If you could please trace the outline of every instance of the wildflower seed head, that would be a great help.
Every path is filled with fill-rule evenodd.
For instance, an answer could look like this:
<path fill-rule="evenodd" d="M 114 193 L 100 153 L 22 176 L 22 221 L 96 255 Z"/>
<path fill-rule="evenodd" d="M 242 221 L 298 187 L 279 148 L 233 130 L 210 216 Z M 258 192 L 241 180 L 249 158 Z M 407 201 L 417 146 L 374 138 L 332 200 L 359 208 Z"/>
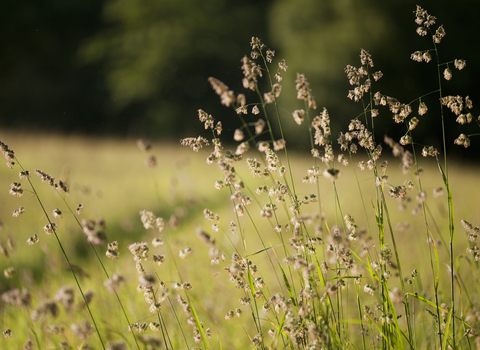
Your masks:
<path fill-rule="evenodd" d="M 425 27 L 429 27 L 434 24 L 435 24 L 436 18 L 436 17 L 429 15 L 426 10 L 425 10 L 421 7 L 417 5 L 417 7 L 415 13 L 416 18 L 414 22 L 418 25 L 424 25 Z"/>
<path fill-rule="evenodd" d="M 180 140 L 181 145 L 185 146 L 189 146 L 193 151 L 197 152 L 202 148 L 209 145 L 209 143 L 207 139 L 203 137 L 199 136 L 197 138 L 191 137 L 183 139 Z"/>
<path fill-rule="evenodd" d="M 128 246 L 128 248 L 134 257 L 134 261 L 139 262 L 148 258 L 148 252 L 149 250 L 148 243 L 144 242 L 139 242 L 141 243 L 136 242 L 138 243 L 133 243 Z"/>
<path fill-rule="evenodd" d="M 145 210 L 143 210 L 139 212 L 140 218 L 142 222 L 145 229 L 151 229 L 155 228 L 155 222 L 156 218 L 154 214 L 152 212 Z"/>
<path fill-rule="evenodd" d="M 235 100 L 235 96 L 233 91 L 228 89 L 230 88 L 225 84 L 216 78 L 211 77 L 207 79 L 209 80 L 208 81 L 211 85 L 217 95 L 220 96 L 221 102 L 221 104 L 226 106 L 229 107 Z"/>
<path fill-rule="evenodd" d="M 297 95 L 297 99 L 303 100 L 307 102 L 308 109 L 309 108 L 316 109 L 316 103 L 309 86 L 310 85 L 306 78 L 304 74 L 297 73 L 297 76 L 295 81 L 296 85 Z"/>

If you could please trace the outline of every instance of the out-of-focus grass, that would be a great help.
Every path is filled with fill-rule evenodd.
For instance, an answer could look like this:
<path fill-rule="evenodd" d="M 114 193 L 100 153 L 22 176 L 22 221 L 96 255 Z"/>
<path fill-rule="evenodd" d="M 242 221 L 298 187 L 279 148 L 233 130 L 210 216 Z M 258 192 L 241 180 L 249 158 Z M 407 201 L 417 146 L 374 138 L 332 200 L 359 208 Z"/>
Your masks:
<path fill-rule="evenodd" d="M 96 247 L 110 274 L 121 273 L 128 283 L 119 292 L 132 322 L 148 322 L 153 319 L 142 296 L 136 293 L 137 273 L 127 245 L 134 242 L 149 241 L 159 233 L 143 229 L 138 212 L 146 208 L 167 221 L 174 215 L 179 218 L 179 227 L 175 230 L 168 228 L 164 234 L 165 246 L 151 249 L 153 254 L 173 254 L 161 267 L 155 267 L 160 279 L 170 284 L 181 279 L 193 285 L 192 302 L 206 324 L 213 329 L 213 344 L 218 334 L 224 348 L 242 348 L 249 343 L 248 336 L 241 334 L 235 320 L 226 321 L 222 318 L 228 310 L 235 308 L 241 295 L 228 280 L 228 275 L 220 270 L 228 265 L 235 246 L 242 256 L 263 249 L 259 235 L 267 247 L 279 244 L 279 238 L 268 219 L 259 217 L 260 208 L 254 203 L 248 210 L 257 226 L 251 224 L 248 216 L 241 217 L 245 230 L 234 235 L 229 233 L 229 223 L 235 219 L 228 199 L 230 195 L 227 188 L 220 191 L 214 190 L 214 181 L 222 175 L 217 166 L 204 163 L 208 153 L 195 154 L 189 149 L 170 144 L 154 144 L 151 153 L 157 157 L 157 167 L 153 169 L 144 166 L 145 156 L 136 145 L 136 140 L 92 139 L 88 138 L 9 133 L 2 133 L 0 139 L 11 147 L 26 169 L 38 168 L 70 184 L 70 195 L 65 198 L 73 210 L 80 201 L 84 204 L 83 219 L 102 217 L 106 220 L 108 242 L 119 241 L 120 260 L 112 261 L 104 257 L 105 248 Z M 22 284 L 32 291 L 34 305 L 44 298 L 53 298 L 58 287 L 74 283 L 70 272 L 64 268 L 64 262 L 53 236 L 45 236 L 42 227 L 46 222 L 34 197 L 27 192 L 21 199 L 8 195 L 9 184 L 18 180 L 18 167 L 12 170 L 2 166 L 0 170 L 0 219 L 3 223 L 0 240 L 6 245 L 7 238 L 12 237 L 17 248 L 10 250 L 10 259 L 0 256 L 1 267 L 15 266 Z M 64 213 L 64 219 L 57 219 L 60 237 L 72 262 L 88 275 L 80 279 L 85 290 L 92 289 L 96 294 L 91 308 L 100 322 L 100 331 L 110 340 L 122 337 L 132 342 L 126 330 L 126 324 L 115 300 L 102 286 L 105 278 L 80 229 L 76 224 L 61 198 L 52 188 L 32 174 L 32 180 L 49 213 L 58 206 Z M 330 228 L 342 225 L 342 216 L 349 212 L 360 226 L 376 230 L 372 203 L 375 199 L 372 172 L 356 170 L 365 205 L 361 203 L 353 165 L 341 169 L 343 175 L 336 183 L 342 213 L 336 205 L 332 182 L 320 178 L 321 202 L 308 204 L 302 210 L 323 213 Z M 408 203 L 405 211 L 398 211 L 396 199 L 388 198 L 393 227 L 399 222 L 410 222 L 410 229 L 396 234 L 402 268 L 406 275 L 412 270 L 429 264 L 424 220 L 419 216 L 412 216 L 415 199 Z M 457 256 L 464 253 L 467 244 L 459 220 L 464 219 L 475 222 L 480 213 L 480 198 L 474 195 L 477 182 L 478 167 L 458 164 L 451 167 L 450 181 L 455 202 L 458 241 Z M 428 199 L 427 203 L 436 223 L 429 225 L 433 235 L 441 244 L 440 234 L 448 241 L 448 224 L 445 195 L 432 200 L 432 189 L 443 186 L 435 163 L 421 158 L 423 170 L 422 180 Z M 270 288 L 281 288 L 268 257 L 275 263 L 284 257 L 283 248 L 278 246 L 252 258 Z M 316 193 L 315 184 L 301 184 L 301 179 L 313 161 L 299 153 L 291 156 L 297 195 Z M 206 247 L 196 238 L 195 229 L 200 227 L 214 235 L 221 250 L 226 254 L 227 260 L 215 266 L 210 265 Z M 47 337 L 40 332 L 40 338 L 66 340 L 72 344 L 79 343 L 68 330 L 70 323 L 89 318 L 83 309 L 70 315 L 62 310 L 57 322 L 67 329 L 63 335 Z M 183 339 L 169 305 L 165 303 L 163 311 L 174 344 L 182 344 Z M 398 160 L 391 158 L 388 170 L 391 185 L 399 185 L 415 175 L 402 175 L 398 168 Z M 221 219 L 220 231 L 213 234 L 201 213 L 205 207 L 219 214 Z M 261 183 L 259 179 L 250 179 L 248 168 L 242 162 L 236 166 L 239 176 L 245 179 L 248 191 L 253 191 Z M 28 337 L 29 325 L 16 325 L 17 340 L 10 342 L 20 348 Z M 18 315 L 11 307 L 2 312 L 2 327 L 11 327 Z M 178 250 L 191 246 L 195 254 L 182 262 L 178 256 Z M 0 293 L 14 287 L 17 281 L 0 278 Z M 40 237 L 40 244 L 28 246 L 26 241 L 34 232 Z M 27 213 L 12 219 L 12 211 L 23 205 Z M 447 267 L 440 265 L 442 283 L 448 284 Z M 428 274 L 418 276 L 424 284 L 432 284 L 432 276 Z M 447 247 L 439 244 L 440 255 L 446 262 Z M 172 296 L 179 318 L 184 321 L 185 317 Z M 185 328 L 187 339 L 191 343 L 191 330 Z M 88 343 L 96 344 L 95 335 L 91 335 Z M 246 250 L 243 249 L 242 237 L 246 237 Z M 251 317 L 245 309 L 244 317 Z M 251 335 L 253 329 L 244 329 Z"/>

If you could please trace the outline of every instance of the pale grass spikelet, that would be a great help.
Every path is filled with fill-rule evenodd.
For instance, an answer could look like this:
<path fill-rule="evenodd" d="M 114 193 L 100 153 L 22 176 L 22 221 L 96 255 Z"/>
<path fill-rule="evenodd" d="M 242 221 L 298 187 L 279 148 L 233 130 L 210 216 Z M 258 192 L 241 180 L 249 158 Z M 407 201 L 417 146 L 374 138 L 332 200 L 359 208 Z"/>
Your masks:
<path fill-rule="evenodd" d="M 140 274 L 138 278 L 139 284 L 145 287 L 148 287 L 152 285 L 156 282 L 156 279 L 154 275 L 146 274 Z"/>
<path fill-rule="evenodd" d="M 105 222 L 102 217 L 96 220 L 90 219 L 91 220 L 82 219 L 81 223 L 84 235 L 87 237 L 88 242 L 94 245 L 104 245 L 106 242 L 106 232 L 105 234 L 106 226 Z"/>
<path fill-rule="evenodd" d="M 412 138 L 409 134 L 405 134 L 407 135 L 402 136 L 399 141 L 401 145 L 407 145 L 412 143 Z"/>
<path fill-rule="evenodd" d="M 154 237 L 152 240 L 152 246 L 155 247 L 160 247 L 164 245 L 164 240 L 162 238 L 158 237 Z"/>
<path fill-rule="evenodd" d="M 402 185 L 401 186 L 393 187 L 390 188 L 389 193 L 388 193 L 390 197 L 397 198 L 404 198 L 407 193 L 406 187 Z"/>
<path fill-rule="evenodd" d="M 255 124 L 255 134 L 257 135 L 262 133 L 266 125 L 266 122 L 262 119 L 258 119 L 258 120 Z"/>
<path fill-rule="evenodd" d="M 466 148 L 470 146 L 470 140 L 465 134 L 461 134 L 457 137 L 458 138 L 454 140 L 454 144 L 463 146 Z"/>
<path fill-rule="evenodd" d="M 30 245 L 34 245 L 32 244 L 38 243 L 39 239 L 35 233 L 34 235 L 33 235 L 27 239 L 27 244 Z"/>
<path fill-rule="evenodd" d="M 433 41 L 437 44 L 439 44 L 443 38 L 446 34 L 445 29 L 444 31 L 443 25 L 440 25 L 437 29 L 434 35 L 433 36 Z"/>
<path fill-rule="evenodd" d="M 16 271 L 14 267 L 11 266 L 5 269 L 4 270 L 4 274 L 5 278 L 10 279 L 14 277 L 16 273 Z"/>
<path fill-rule="evenodd" d="M 421 116 L 422 116 L 426 113 L 428 109 L 425 103 L 421 101 L 420 101 L 418 110 L 418 114 Z"/>
<path fill-rule="evenodd" d="M 225 320 L 229 320 L 233 318 L 234 316 L 234 312 L 233 310 L 229 310 L 225 316 Z"/>
<path fill-rule="evenodd" d="M 236 129 L 234 133 L 234 136 L 233 137 L 235 141 L 242 141 L 244 138 L 244 134 L 242 130 L 238 129 Z"/>
<path fill-rule="evenodd" d="M 140 243 L 136 242 L 129 245 L 128 248 L 134 257 L 134 261 L 139 262 L 143 260 L 147 260 L 148 256 L 149 246 L 148 248 L 148 243 L 144 242 L 140 242 Z"/>
<path fill-rule="evenodd" d="M 464 68 L 465 68 L 466 64 L 466 60 L 460 59 L 455 59 L 454 64 L 456 69 L 461 70 Z"/>
<path fill-rule="evenodd" d="M 253 61 L 246 56 L 244 56 L 241 61 L 242 63 L 242 68 L 244 76 L 242 82 L 244 88 L 254 91 L 257 84 L 257 77 L 262 77 L 262 72 L 260 67 Z"/>
<path fill-rule="evenodd" d="M 444 190 L 443 187 L 437 187 L 433 189 L 433 198 L 437 198 L 443 195 L 444 194 Z"/>
<path fill-rule="evenodd" d="M 25 210 L 23 206 L 20 206 L 17 210 L 16 208 L 12 214 L 12 217 L 19 217 L 20 215 L 25 213 Z"/>
<path fill-rule="evenodd" d="M 411 54 L 410 58 L 415 61 L 418 62 L 422 62 L 423 60 L 423 52 L 421 51 L 415 51 L 415 52 Z"/>
<path fill-rule="evenodd" d="M 247 152 L 250 148 L 249 143 L 247 142 L 242 142 L 242 143 L 238 145 L 236 151 L 235 150 L 235 155 L 240 156 Z"/>
<path fill-rule="evenodd" d="M 341 175 L 341 174 L 340 170 L 332 168 L 328 169 L 325 169 L 323 173 L 323 176 L 333 182 L 337 180 Z"/>
<path fill-rule="evenodd" d="M 304 118 L 305 111 L 302 109 L 298 110 L 296 110 L 292 113 L 294 121 L 299 125 L 303 124 Z"/>
<path fill-rule="evenodd" d="M 416 17 L 415 22 L 418 25 L 422 25 L 426 27 L 430 27 L 431 25 L 435 24 L 436 18 L 436 17 L 429 15 L 426 10 L 425 10 L 421 7 L 417 5 L 415 13 Z"/>
<path fill-rule="evenodd" d="M 138 146 L 140 150 L 145 152 L 151 150 L 152 146 L 150 142 L 150 141 L 143 139 L 138 139 L 137 142 L 137 146 Z"/>
<path fill-rule="evenodd" d="M 235 100 L 235 96 L 233 91 L 228 89 L 230 88 L 225 84 L 219 80 L 213 77 L 209 77 L 208 80 L 215 92 L 221 99 L 221 104 L 226 106 L 229 107 Z"/>
<path fill-rule="evenodd" d="M 61 213 L 60 209 L 57 208 L 53 210 L 53 216 L 56 218 L 63 218 L 62 211 Z"/>
<path fill-rule="evenodd" d="M 112 241 L 114 242 L 108 243 L 107 248 L 110 250 L 114 251 L 118 251 L 118 242 L 116 241 Z"/>
<path fill-rule="evenodd" d="M 154 263 L 158 265 L 159 266 L 164 263 L 165 259 L 165 256 L 163 255 L 153 255 L 152 258 Z"/>
<path fill-rule="evenodd" d="M 19 174 L 19 178 L 22 179 L 29 179 L 30 177 L 30 172 L 27 170 L 23 171 L 20 171 Z"/>
<path fill-rule="evenodd" d="M 10 186 L 9 194 L 13 196 L 19 197 L 23 196 L 24 192 L 24 191 L 21 186 L 21 183 L 19 183 L 13 182 Z"/>
<path fill-rule="evenodd" d="M 443 73 L 444 79 L 447 80 L 451 80 L 452 76 L 452 72 L 451 72 L 450 68 L 446 68 Z"/>
<path fill-rule="evenodd" d="M 44 231 L 47 235 L 50 235 L 54 233 L 57 228 L 57 224 L 55 223 L 51 223 L 47 224 L 43 227 Z"/>
<path fill-rule="evenodd" d="M 408 126 L 410 131 L 415 129 L 419 122 L 419 119 L 416 117 L 412 117 L 409 121 Z"/>
<path fill-rule="evenodd" d="M 106 348 L 106 350 L 128 350 L 128 348 L 124 341 L 125 340 L 117 340 L 107 343 Z M 133 325 L 130 325 L 129 327 L 129 331 L 133 331 Z"/>
<path fill-rule="evenodd" d="M 145 166 L 149 168 L 155 168 L 157 165 L 157 161 L 155 156 L 154 155 L 150 155 L 145 161 Z"/>
<path fill-rule="evenodd" d="M 431 146 L 425 146 L 422 150 L 422 156 L 425 157 L 429 156 L 436 157 L 439 153 L 435 147 Z"/>
<path fill-rule="evenodd" d="M 162 305 L 160 302 L 155 302 L 150 305 L 149 310 L 152 313 L 156 313 L 160 312 Z"/>
<path fill-rule="evenodd" d="M 284 139 L 280 139 L 273 142 L 274 150 L 274 151 L 278 151 L 284 149 L 286 145 L 286 141 Z"/>
<path fill-rule="evenodd" d="M 145 210 L 141 210 L 139 213 L 141 221 L 145 229 L 154 229 L 155 227 L 155 222 L 156 218 L 154 214 L 152 212 Z"/>
<path fill-rule="evenodd" d="M 186 138 L 180 140 L 182 146 L 189 146 L 193 151 L 197 152 L 202 148 L 209 145 L 209 143 L 207 139 L 203 137 L 199 136 L 197 138 L 191 137 Z"/>
<path fill-rule="evenodd" d="M 297 73 L 297 76 L 295 81 L 296 85 L 297 95 L 297 99 L 303 100 L 306 101 L 308 108 L 316 109 L 316 103 L 310 89 L 310 85 L 306 78 L 304 74 Z"/>
<path fill-rule="evenodd" d="M 272 93 L 276 99 L 277 98 L 280 96 L 282 89 L 282 85 L 278 84 L 280 83 L 276 83 L 272 85 L 272 90 L 271 94 Z"/>
<path fill-rule="evenodd" d="M 271 92 L 267 92 L 266 94 L 265 92 L 263 97 L 266 104 L 270 104 L 275 102 L 275 95 Z"/>
<path fill-rule="evenodd" d="M 234 111 L 238 114 L 248 114 L 247 106 L 245 105 L 239 107 Z"/>
<path fill-rule="evenodd" d="M 106 253 L 105 255 L 109 258 L 113 260 L 115 260 L 119 259 L 119 252 L 115 250 L 107 249 Z"/>
<path fill-rule="evenodd" d="M 192 248 L 191 248 L 187 246 L 183 249 L 179 251 L 179 257 L 182 259 L 184 259 L 192 254 L 193 252 Z"/>
<path fill-rule="evenodd" d="M 13 336 L 13 333 L 11 329 L 7 329 L 3 331 L 3 335 L 4 339 L 7 339 Z"/>
<path fill-rule="evenodd" d="M 264 152 L 270 148 L 270 144 L 266 141 L 262 141 L 258 143 L 257 147 L 260 152 Z"/>
<path fill-rule="evenodd" d="M 373 296 L 375 292 L 375 287 L 372 286 L 368 284 L 365 284 L 363 288 L 364 292 L 369 294 Z"/>
<path fill-rule="evenodd" d="M 81 203 L 79 203 L 76 209 L 76 214 L 79 215 L 80 215 L 84 207 L 85 206 Z"/>
<path fill-rule="evenodd" d="M 62 303 L 65 309 L 69 310 L 73 307 L 74 303 L 74 298 L 75 294 L 74 289 L 71 285 L 66 285 L 61 287 L 57 290 L 57 291 L 55 295 L 54 300 L 59 303 Z"/>

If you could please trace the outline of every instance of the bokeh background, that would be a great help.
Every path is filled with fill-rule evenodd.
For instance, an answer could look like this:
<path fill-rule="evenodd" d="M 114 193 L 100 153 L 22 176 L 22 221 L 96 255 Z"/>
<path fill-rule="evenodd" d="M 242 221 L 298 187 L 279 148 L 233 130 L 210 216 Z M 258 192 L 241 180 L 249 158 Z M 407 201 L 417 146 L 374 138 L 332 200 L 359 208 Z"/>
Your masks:
<path fill-rule="evenodd" d="M 444 94 L 470 95 L 475 105 L 480 90 L 477 81 L 480 71 L 480 57 L 476 21 L 480 12 L 480 2 L 476 0 L 459 0 L 455 2 L 432 0 L 331 0 L 248 0 L 235 2 L 230 0 L 87 0 L 72 2 L 57 0 L 22 0 L 0 2 L 0 128 L 62 133 L 179 140 L 179 138 L 199 134 L 196 110 L 200 107 L 219 119 L 231 111 L 222 106 L 207 82 L 207 77 L 216 76 L 238 92 L 242 91 L 240 59 L 250 51 L 249 43 L 252 36 L 260 37 L 267 46 L 275 50 L 277 58 L 285 58 L 289 67 L 285 78 L 281 113 L 289 120 L 291 111 L 302 106 L 295 98 L 293 78 L 297 72 L 306 73 L 319 107 L 326 106 L 337 130 L 361 113 L 362 107 L 346 98 L 349 86 L 343 70 L 347 64 L 359 65 L 360 47 L 372 53 L 376 68 L 382 70 L 385 76 L 374 89 L 407 103 L 422 94 L 437 88 L 435 64 L 413 62 L 409 57 L 412 52 L 432 48 L 430 41 L 415 34 L 414 11 L 417 3 L 437 17 L 437 23 L 444 25 L 447 34 L 440 46 L 440 60 L 467 59 L 467 68 L 462 71 L 453 70 L 453 80 L 444 83 Z M 430 130 L 440 127 L 437 101 L 425 101 L 431 108 L 418 127 L 428 145 L 438 141 L 429 138 Z M 384 114 L 377 124 L 378 138 L 386 133 L 397 139 L 390 115 Z M 447 121 L 450 145 L 460 132 L 460 127 L 451 115 Z M 472 150 L 462 155 L 479 154 L 472 139 Z M 227 130 L 235 128 L 222 119 Z"/>

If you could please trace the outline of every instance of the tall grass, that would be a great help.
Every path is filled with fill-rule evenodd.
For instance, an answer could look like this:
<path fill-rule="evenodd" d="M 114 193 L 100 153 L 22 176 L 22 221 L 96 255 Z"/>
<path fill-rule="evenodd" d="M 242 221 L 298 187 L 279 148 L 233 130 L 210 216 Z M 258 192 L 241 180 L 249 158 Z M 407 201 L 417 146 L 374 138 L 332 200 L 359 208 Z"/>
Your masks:
<path fill-rule="evenodd" d="M 51 254 L 44 283 L 29 283 L 28 274 L 17 274 L 16 257 L 24 252 L 1 245 L 3 255 L 9 259 L 4 276 L 13 281 L 2 295 L 2 321 L 6 347 L 23 348 L 184 349 L 224 349 L 251 347 L 255 349 L 472 349 L 478 345 L 478 248 L 476 244 L 479 228 L 465 220 L 460 221 L 466 233 L 458 235 L 454 213 L 462 212 L 470 222 L 479 207 L 464 211 L 464 201 L 453 201 L 456 190 L 446 152 L 445 117 L 453 112 L 461 125 L 474 121 L 470 97 L 443 96 L 442 79 L 452 79 L 451 66 L 463 70 L 465 60 L 440 61 L 438 52 L 445 32 L 424 9 L 416 7 L 417 34 L 428 37 L 426 49 L 412 53 L 411 58 L 431 68 L 439 88 L 405 103 L 375 90 L 375 84 L 382 76 L 368 51 L 361 49 L 359 66 L 349 65 L 344 70 L 352 87 L 347 96 L 359 105 L 359 114 L 342 130 L 331 130 L 329 110 L 319 109 L 307 78 L 298 72 L 295 82 L 299 106 L 292 108 L 292 118 L 298 125 L 307 124 L 310 149 L 307 156 L 289 148 L 284 121 L 280 115 L 283 73 L 289 67 L 257 38 L 252 38 L 250 55 L 242 58 L 244 93 L 236 93 L 215 77 L 208 80 L 224 105 L 240 120 L 232 139 L 239 144 L 232 151 L 225 148 L 233 142 L 224 135 L 222 123 L 201 108 L 197 115 L 211 137 L 187 137 L 180 143 L 206 155 L 209 171 L 196 164 L 190 169 L 195 180 L 213 174 L 206 197 L 196 201 L 186 194 L 182 202 L 168 202 L 177 209 L 166 214 L 164 180 L 158 178 L 158 161 L 149 142 L 141 139 L 137 144 L 145 156 L 149 173 L 133 185 L 143 187 L 146 179 L 151 180 L 149 195 L 158 202 L 138 210 L 143 233 L 141 237 L 107 240 L 105 220 L 83 218 L 82 205 L 69 201 L 67 184 L 40 170 L 28 171 L 20 165 L 20 157 L 2 141 L 1 146 L 9 167 L 19 170 L 23 184 L 12 182 L 10 195 L 35 199 L 42 210 L 38 221 L 47 235 L 56 236 L 58 256 Z M 441 149 L 419 143 L 415 129 L 429 109 L 426 103 L 438 103 L 442 126 Z M 398 142 L 387 136 L 377 141 L 376 118 L 392 118 L 405 134 Z M 51 185 L 60 203 L 53 209 L 47 209 L 34 181 L 29 178 L 32 172 Z M 83 231 L 84 239 L 75 241 L 89 248 L 84 266 L 75 265 L 69 242 Z M 72 277 L 53 274 L 63 259 Z M 462 133 L 454 142 L 468 148 L 470 139 Z M 12 215 L 24 218 L 27 200 Z M 35 247 L 41 235 L 36 233 L 26 241 Z M 68 216 L 73 218 L 71 225 L 54 223 Z M 66 315 L 58 318 L 61 303 Z M 82 300 L 75 301 L 77 290 Z M 200 180 L 195 187 L 205 187 Z"/>

